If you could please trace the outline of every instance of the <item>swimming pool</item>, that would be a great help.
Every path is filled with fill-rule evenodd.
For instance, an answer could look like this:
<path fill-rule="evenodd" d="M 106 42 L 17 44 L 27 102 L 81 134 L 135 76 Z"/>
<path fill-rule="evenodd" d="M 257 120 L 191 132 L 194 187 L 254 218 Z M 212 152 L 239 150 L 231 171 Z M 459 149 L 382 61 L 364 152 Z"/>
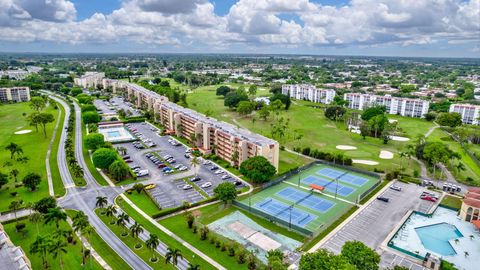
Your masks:
<path fill-rule="evenodd" d="M 121 135 L 119 131 L 108 131 L 107 133 L 109 137 L 120 137 Z"/>
<path fill-rule="evenodd" d="M 449 241 L 462 237 L 463 237 L 462 233 L 455 226 L 451 224 L 445 223 L 439 223 L 437 224 L 429 225 L 415 228 L 415 230 L 425 248 L 434 252 L 441 255 L 446 256 L 455 255 L 456 253 Z"/>

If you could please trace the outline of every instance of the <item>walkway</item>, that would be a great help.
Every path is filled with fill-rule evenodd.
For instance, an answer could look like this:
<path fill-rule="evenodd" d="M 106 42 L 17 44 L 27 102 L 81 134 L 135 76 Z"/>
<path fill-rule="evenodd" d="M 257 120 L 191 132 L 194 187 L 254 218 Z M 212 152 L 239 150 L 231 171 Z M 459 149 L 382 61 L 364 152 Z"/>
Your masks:
<path fill-rule="evenodd" d="M 0 223 L 7 222 L 5 221 L 13 220 L 18 218 L 25 217 L 30 215 L 32 211 L 31 209 L 22 209 L 15 212 L 2 213 L 4 214 L 0 215 Z"/>

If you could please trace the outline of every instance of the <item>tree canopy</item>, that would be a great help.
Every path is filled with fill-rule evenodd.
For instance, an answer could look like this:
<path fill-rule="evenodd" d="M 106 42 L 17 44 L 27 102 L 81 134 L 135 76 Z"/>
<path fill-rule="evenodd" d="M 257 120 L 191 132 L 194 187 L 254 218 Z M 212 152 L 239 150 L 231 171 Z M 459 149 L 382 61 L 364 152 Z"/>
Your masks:
<path fill-rule="evenodd" d="M 321 249 L 313 253 L 306 253 L 302 255 L 299 266 L 299 269 L 304 270 L 334 270 L 332 269 L 339 270 L 356 270 L 355 266 L 349 263 L 347 259 L 340 255 L 336 255 L 330 252 L 325 249 Z"/>
<path fill-rule="evenodd" d="M 256 156 L 248 159 L 241 163 L 240 168 L 240 172 L 246 177 L 255 183 L 263 183 L 269 181 L 272 176 L 275 175 L 276 171 L 275 167 L 263 156 Z"/>
<path fill-rule="evenodd" d="M 439 124 L 442 126 L 455 127 L 460 126 L 462 123 L 462 119 L 460 114 L 459 113 L 451 112 L 453 113 L 448 112 L 450 113 L 443 113 L 439 114 L 436 121 Z"/>
<path fill-rule="evenodd" d="M 23 183 L 25 187 L 29 188 L 31 191 L 35 191 L 41 181 L 41 177 L 39 174 L 35 173 L 29 173 L 23 178 L 22 183 Z"/>
<path fill-rule="evenodd" d="M 91 133 L 87 135 L 84 140 L 86 148 L 90 150 L 95 150 L 104 146 L 105 143 L 103 134 L 98 133 Z"/>
<path fill-rule="evenodd" d="M 120 160 L 116 160 L 108 167 L 108 171 L 115 181 L 121 181 L 125 179 L 129 174 L 130 172 L 129 168 L 125 163 L 124 161 Z"/>
<path fill-rule="evenodd" d="M 244 90 L 238 90 L 236 91 L 227 93 L 225 96 L 224 103 L 225 106 L 232 108 L 236 108 L 241 101 L 249 101 L 248 96 L 245 92 Z"/>
<path fill-rule="evenodd" d="M 227 86 L 221 86 L 216 89 L 216 95 L 219 96 L 224 96 L 232 90 Z"/>
<path fill-rule="evenodd" d="M 385 106 L 375 106 L 365 109 L 361 116 L 361 119 L 367 121 L 374 117 L 378 115 L 382 115 L 384 114 L 386 110 Z"/>
<path fill-rule="evenodd" d="M 342 117 L 347 111 L 344 107 L 340 106 L 336 105 L 338 106 L 332 106 L 328 107 L 325 111 L 325 117 L 331 120 L 335 120 L 334 121 Z"/>
<path fill-rule="evenodd" d="M 226 203 L 233 200 L 237 197 L 237 194 L 236 189 L 234 184 L 229 182 L 224 182 L 215 187 L 214 192 L 215 196 L 220 200 Z"/>
<path fill-rule="evenodd" d="M 361 242 L 357 241 L 348 241 L 342 246 L 341 256 L 345 258 L 349 262 L 354 265 L 356 269 L 363 269 L 376 270 L 380 267 L 378 265 L 380 261 L 380 257 L 375 251 L 371 249 Z"/>
<path fill-rule="evenodd" d="M 82 113 L 82 117 L 83 121 L 85 124 L 96 123 L 100 122 L 101 118 L 99 114 L 95 111 L 89 111 Z"/>
<path fill-rule="evenodd" d="M 108 169 L 111 164 L 115 161 L 116 161 L 118 157 L 116 152 L 112 149 L 106 148 L 99 148 L 93 153 L 92 158 L 93 164 L 98 168 L 104 169 Z"/>

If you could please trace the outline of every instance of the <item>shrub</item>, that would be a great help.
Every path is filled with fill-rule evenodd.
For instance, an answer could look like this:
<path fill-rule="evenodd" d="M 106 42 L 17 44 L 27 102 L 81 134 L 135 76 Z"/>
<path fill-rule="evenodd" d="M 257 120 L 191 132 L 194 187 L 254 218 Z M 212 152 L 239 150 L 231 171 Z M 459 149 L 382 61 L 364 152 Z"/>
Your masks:
<path fill-rule="evenodd" d="M 244 264 L 246 260 L 246 253 L 242 250 L 238 252 L 237 253 L 237 262 L 240 264 Z"/>
<path fill-rule="evenodd" d="M 113 162 L 117 160 L 118 157 L 116 152 L 114 150 L 106 148 L 100 148 L 95 151 L 92 156 L 92 160 L 94 165 L 99 168 L 103 169 L 107 169 Z"/>
<path fill-rule="evenodd" d="M 235 256 L 235 249 L 233 245 L 231 244 L 229 245 L 227 251 L 228 249 L 228 256 L 232 257 Z"/>
<path fill-rule="evenodd" d="M 26 224 L 22 222 L 18 222 L 15 226 L 17 232 L 21 232 L 26 226 Z"/>

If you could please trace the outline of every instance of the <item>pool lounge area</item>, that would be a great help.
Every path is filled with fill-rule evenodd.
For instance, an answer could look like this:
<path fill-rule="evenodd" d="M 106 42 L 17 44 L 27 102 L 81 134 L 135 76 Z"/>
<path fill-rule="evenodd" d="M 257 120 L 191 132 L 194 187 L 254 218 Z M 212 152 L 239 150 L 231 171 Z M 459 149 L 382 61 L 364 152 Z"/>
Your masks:
<path fill-rule="evenodd" d="M 458 269 L 471 270 L 478 269 L 478 258 L 480 258 L 480 232 L 476 230 L 474 225 L 468 222 L 461 220 L 456 211 L 439 206 L 431 216 L 416 212 L 412 213 L 389 242 L 387 246 L 419 259 L 423 257 L 428 253 L 435 255 L 440 258 L 454 264 Z"/>
<path fill-rule="evenodd" d="M 122 126 L 118 127 L 115 127 L 99 128 L 98 132 L 104 135 L 105 141 L 111 142 L 112 143 L 116 143 L 130 141 L 135 140 L 135 137 L 127 130 Z"/>

